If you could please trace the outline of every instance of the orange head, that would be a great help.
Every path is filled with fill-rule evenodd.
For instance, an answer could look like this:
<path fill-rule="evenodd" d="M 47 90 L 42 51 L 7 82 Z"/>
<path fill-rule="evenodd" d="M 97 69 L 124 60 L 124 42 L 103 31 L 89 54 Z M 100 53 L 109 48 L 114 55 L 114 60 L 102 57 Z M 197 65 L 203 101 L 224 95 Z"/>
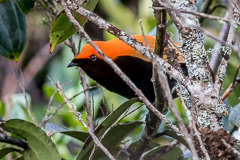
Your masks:
<path fill-rule="evenodd" d="M 142 59 L 143 60 L 150 62 L 150 60 L 145 57 L 140 53 L 119 39 L 112 39 L 114 40 L 104 41 L 94 41 L 94 42 L 106 56 L 110 58 L 114 61 L 119 57 L 124 56 L 130 56 Z M 82 67 L 83 66 L 78 63 L 83 60 L 86 61 L 90 60 L 94 62 L 98 59 L 102 60 L 102 58 L 95 50 L 90 44 L 86 44 L 82 49 L 79 55 L 74 58 L 72 62 L 67 66 L 69 67 L 74 66 L 78 66 Z M 146 35 L 147 40 L 149 46 L 152 51 L 154 51 L 155 45 L 155 37 Z M 136 39 L 138 41 L 146 45 L 145 43 L 142 35 L 132 35 L 132 37 Z M 185 63 L 181 54 L 179 54 L 179 62 L 181 63 Z M 164 59 L 168 58 L 166 57 L 168 56 L 164 55 Z M 179 45 L 180 44 L 176 43 L 175 44 L 179 46 Z M 175 48 L 173 45 L 171 47 Z"/>
<path fill-rule="evenodd" d="M 104 41 L 94 41 L 96 44 L 106 56 L 112 59 L 113 61 L 120 56 L 132 56 L 136 57 L 147 60 L 146 59 L 142 54 L 138 52 L 134 49 L 119 39 L 112 39 L 114 40 Z M 79 55 L 74 58 L 75 60 L 84 59 L 90 59 L 94 61 L 94 60 L 98 59 L 102 59 L 101 57 L 90 44 L 86 44 L 82 49 Z M 147 36 L 148 42 L 151 48 L 151 50 L 154 50 L 155 42 L 155 37 L 151 36 Z M 131 36 L 145 45 L 144 41 L 141 35 L 134 35 L 135 36 Z"/>

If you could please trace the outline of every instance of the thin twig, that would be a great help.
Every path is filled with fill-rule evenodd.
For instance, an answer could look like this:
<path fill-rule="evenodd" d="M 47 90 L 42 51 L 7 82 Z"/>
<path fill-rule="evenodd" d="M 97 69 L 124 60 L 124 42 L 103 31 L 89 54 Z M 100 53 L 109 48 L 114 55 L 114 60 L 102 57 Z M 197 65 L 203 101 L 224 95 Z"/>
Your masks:
<path fill-rule="evenodd" d="M 212 0 L 205 0 L 202 5 L 200 11 L 200 12 L 205 13 L 209 13 L 209 9 L 212 3 Z M 201 25 L 204 20 L 204 17 L 199 17 L 199 21 Z"/>
<path fill-rule="evenodd" d="M 102 145 L 101 141 L 97 138 L 92 129 L 87 126 L 81 117 L 81 113 L 76 111 L 73 105 L 70 101 L 64 94 L 59 83 L 59 82 L 53 84 L 57 85 L 56 86 L 62 97 L 67 103 L 68 105 L 74 113 L 78 119 L 87 130 L 90 135 L 92 138 L 95 144 L 111 159 L 115 159 L 109 151 Z M 83 29 L 73 16 L 67 6 L 67 3 L 63 0 L 61 0 L 61 3 L 65 12 L 71 23 L 72 23 L 72 20 L 75 20 L 81 29 L 82 31 Z M 81 33 L 82 33 L 79 28 L 77 28 L 80 32 Z"/>
<path fill-rule="evenodd" d="M 155 153 L 151 156 L 149 157 L 148 155 L 148 159 L 151 159 L 156 160 L 161 159 L 161 157 L 175 147 L 179 142 L 177 140 L 173 140 L 165 149 L 158 151 L 160 152 Z M 152 149 L 148 151 L 142 155 L 141 160 L 145 159 L 147 158 L 143 157 L 147 155 L 147 153 L 151 152 L 151 150 L 155 150 L 155 148 L 152 148 Z M 155 147 L 158 148 L 159 148 L 159 146 Z"/>
<path fill-rule="evenodd" d="M 222 88 L 222 84 L 226 74 L 227 66 L 230 56 L 232 52 L 233 51 L 229 48 L 226 48 L 223 52 L 222 59 L 218 69 L 216 80 L 214 86 L 215 84 L 215 89 L 217 94 L 219 94 Z M 229 9 L 229 15 L 233 15 L 233 21 L 230 25 L 229 33 L 227 39 L 227 45 L 231 45 L 235 43 L 235 36 L 237 36 L 237 25 L 233 22 L 238 22 L 239 20 L 239 14 L 237 6 L 236 5 L 238 4 L 233 4 L 231 3 L 233 6 L 232 5 Z"/>
<path fill-rule="evenodd" d="M 203 13 L 196 12 L 187 10 L 177 9 L 167 5 L 168 4 L 159 1 L 160 5 L 164 6 L 162 7 L 153 7 L 153 9 L 158 9 L 162 10 L 164 8 L 170 9 L 175 11 L 178 12 L 183 13 L 190 14 L 198 16 L 205 18 L 211 19 L 214 20 L 223 21 L 229 23 L 233 23 L 237 25 L 240 25 L 240 21 L 239 23 L 238 21 L 232 22 L 230 19 L 216 16 Z"/>
<path fill-rule="evenodd" d="M 143 105 L 142 103 L 140 106 L 136 108 L 129 112 L 128 113 L 128 109 L 126 113 L 125 111 L 125 114 L 120 118 L 118 122 L 119 122 L 123 119 L 131 114 L 142 107 Z"/>
<path fill-rule="evenodd" d="M 41 126 L 46 123 L 49 119 L 49 116 L 47 115 L 49 115 L 52 103 L 53 100 L 55 96 L 58 92 L 56 89 L 50 98 L 48 103 L 47 110 L 44 117 L 42 119 L 40 123 L 39 122 L 39 127 L 43 127 Z M 63 86 L 67 85 L 73 81 L 69 81 L 63 84 L 61 85 Z M 51 79 L 49 78 L 51 77 L 47 76 L 49 80 Z"/>
<path fill-rule="evenodd" d="M 108 109 L 109 105 L 107 104 L 107 101 L 104 93 L 103 88 L 102 86 L 100 86 L 101 92 L 102 92 L 102 96 L 103 96 L 103 101 L 105 103 L 106 106 L 106 111 L 107 111 L 106 115 L 108 115 L 109 114 L 109 109 Z M 100 106 L 101 109 L 102 111 L 102 107 Z M 105 115 L 103 114 L 105 116 Z M 104 113 L 104 112 L 103 113 Z"/>
<path fill-rule="evenodd" d="M 80 112 L 76 111 L 75 107 L 73 105 L 70 100 L 71 99 L 68 99 L 65 95 L 59 82 L 59 81 L 55 82 L 54 83 L 54 84 L 61 96 L 67 104 L 74 114 L 84 127 L 85 127 L 92 138 L 94 142 L 111 160 L 115 160 L 115 159 L 108 150 L 107 150 L 96 136 L 91 128 L 88 127 L 88 126 L 81 117 L 83 115 Z M 66 9 L 66 5 L 64 1 L 65 0 L 62 0 L 62 4 L 64 9 Z"/>
<path fill-rule="evenodd" d="M 176 118 L 178 122 L 180 128 L 183 135 L 183 137 L 187 143 L 189 147 L 192 152 L 193 156 L 193 159 L 199 159 L 197 152 L 194 145 L 192 136 L 188 133 L 186 126 L 185 126 L 183 121 L 181 117 L 178 112 L 177 108 L 174 102 L 171 94 L 170 91 L 169 85 L 168 85 L 166 77 L 163 72 L 161 68 L 162 67 L 158 65 L 155 60 L 153 62 L 157 67 L 158 74 L 159 78 L 158 78 L 160 83 L 164 90 L 166 95 L 166 97 L 168 101 L 169 107 L 171 108 L 172 112 Z"/>
<path fill-rule="evenodd" d="M 73 41 L 73 36 L 68 39 L 68 40 L 70 44 L 70 46 L 69 46 L 75 56 L 76 55 L 78 54 L 77 51 L 74 40 Z"/>
<path fill-rule="evenodd" d="M 201 137 L 200 134 L 197 129 L 194 120 L 192 123 L 192 126 L 196 136 L 197 136 L 198 140 L 200 144 L 200 147 L 202 151 L 205 156 L 206 159 L 209 160 L 210 160 L 210 157 L 207 150 L 206 149 L 204 145 Z"/>
<path fill-rule="evenodd" d="M 235 88 L 240 82 L 238 75 L 239 73 L 240 65 L 239 65 L 235 74 L 233 81 L 222 95 L 221 97 L 222 99 L 223 100 L 229 96 L 229 95 Z"/>
<path fill-rule="evenodd" d="M 223 139 L 221 139 L 222 143 L 229 149 L 233 151 L 233 153 L 238 154 L 236 155 L 240 156 L 240 152 L 235 148 L 233 147 L 229 144 Z"/>
<path fill-rule="evenodd" d="M 79 54 L 81 49 L 82 37 L 79 33 L 79 38 L 78 47 L 77 54 Z"/>
<path fill-rule="evenodd" d="M 112 128 L 116 126 L 122 119 L 134 112 L 143 106 L 144 105 L 141 105 L 132 111 L 128 113 L 127 113 L 130 109 L 129 107 L 122 116 L 121 118 L 120 118 L 107 129 L 99 139 L 102 141 L 102 140 Z M 94 149 L 91 154 L 92 156 L 94 152 Z M 98 147 L 94 148 L 97 149 L 97 148 Z"/>
<path fill-rule="evenodd" d="M 91 152 L 90 157 L 89 155 L 89 160 L 92 160 L 95 152 L 98 148 L 96 144 L 94 144 L 93 149 Z"/>
<path fill-rule="evenodd" d="M 80 78 L 82 83 L 81 83 L 84 90 L 85 97 L 86 101 L 86 107 L 87 117 L 88 125 L 93 131 L 94 127 L 94 122 L 93 117 L 91 111 L 91 102 L 89 96 L 89 91 L 88 89 L 89 87 L 86 81 L 85 74 L 83 70 L 79 67 L 78 67 Z"/>
<path fill-rule="evenodd" d="M 216 37 L 208 31 L 202 27 L 198 26 L 192 26 L 195 27 L 202 31 L 203 33 L 204 34 L 210 38 L 216 41 L 225 46 L 229 47 L 236 52 L 238 52 L 236 47 L 235 47 L 232 45 L 228 43 L 223 40 Z"/>
<path fill-rule="evenodd" d="M 223 43 L 221 43 L 218 41 L 217 41 L 214 47 L 214 50 L 211 56 L 210 62 L 210 66 L 214 74 L 215 73 L 216 73 L 220 60 L 220 56 L 219 51 L 222 44 Z M 230 27 L 229 24 L 226 23 L 224 24 L 223 25 L 218 38 L 219 40 L 225 42 L 228 34 L 229 28 Z M 225 18 L 228 14 L 226 12 Z"/>
<path fill-rule="evenodd" d="M 45 118 L 46 117 L 44 117 L 39 125 L 40 126 L 44 125 L 47 121 L 49 121 L 55 114 L 56 116 L 56 114 L 62 107 L 63 106 L 67 103 L 65 102 L 63 102 L 63 103 L 59 105 L 51 115 Z M 76 94 L 71 98 L 69 99 L 71 100 L 75 98 L 81 94 L 85 92 L 83 91 L 80 92 Z M 94 89 L 100 86 L 98 85 L 94 85 L 96 86 L 89 87 L 88 90 Z"/>
<path fill-rule="evenodd" d="M 50 98 L 48 103 L 47 110 L 45 114 L 45 115 L 41 121 L 39 125 L 39 127 L 43 127 L 42 126 L 45 122 L 47 118 L 48 120 L 48 115 L 50 111 L 52 103 L 53 100 L 55 96 L 58 92 L 56 89 Z"/>
<path fill-rule="evenodd" d="M 153 137 L 156 133 L 162 120 L 158 119 L 156 115 L 150 111 L 149 110 L 149 115 L 147 116 L 145 120 L 146 124 L 140 140 L 134 152 L 131 154 L 130 159 L 139 159 L 142 155 L 143 154 L 145 149 L 149 146 L 149 144 Z M 157 80 L 156 73 L 156 69 L 157 68 L 153 67 L 153 77 L 152 79 L 154 87 L 155 99 L 155 106 L 161 113 L 166 112 L 166 102 L 163 91 L 161 86 Z M 158 20 L 161 18 L 160 15 L 162 11 L 158 12 L 155 12 L 155 16 L 157 20 L 157 26 L 162 26 L 161 31 L 157 31 L 157 35 L 157 39 L 155 45 L 155 54 L 157 54 L 162 57 L 163 57 L 163 51 L 164 49 L 163 44 L 158 44 L 164 42 L 158 39 L 163 39 L 164 36 L 165 38 L 165 31 L 163 32 L 164 25 L 162 24 L 162 20 Z M 148 50 L 151 52 L 150 49 L 147 39 L 145 35 L 141 19 L 140 22 L 140 26 L 143 38 Z M 157 3 L 153 1 L 153 4 L 157 5 L 159 3 Z M 161 28 L 157 27 L 157 30 Z M 158 46 L 161 45 L 161 47 Z M 159 24 L 161 23 L 162 25 Z"/>
<path fill-rule="evenodd" d="M 25 91 L 25 86 L 23 74 L 21 69 L 20 68 L 20 73 L 22 81 L 22 83 L 19 83 L 19 85 L 21 88 L 24 94 L 25 99 L 26 103 L 26 107 L 29 115 L 32 120 L 32 121 L 36 126 L 37 124 L 37 123 L 33 116 L 33 115 L 30 108 L 29 103 L 26 92 Z"/>

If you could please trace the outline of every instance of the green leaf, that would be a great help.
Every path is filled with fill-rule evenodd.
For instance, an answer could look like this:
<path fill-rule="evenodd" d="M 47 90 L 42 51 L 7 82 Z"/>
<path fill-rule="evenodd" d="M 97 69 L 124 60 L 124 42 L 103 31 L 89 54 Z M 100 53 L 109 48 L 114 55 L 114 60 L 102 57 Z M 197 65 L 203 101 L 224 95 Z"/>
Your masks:
<path fill-rule="evenodd" d="M 152 140 L 149 145 L 145 150 L 146 153 L 150 152 L 153 148 L 158 148 L 164 144 L 165 146 L 166 142 L 169 142 L 173 140 L 169 138 L 170 137 L 176 139 L 177 140 L 187 147 L 188 149 L 188 147 L 185 141 L 182 137 L 177 135 L 174 131 L 168 130 L 166 130 L 160 133 L 157 133 L 161 135 L 159 136 L 160 135 L 156 136 L 159 138 L 155 138 L 153 142 Z M 133 142 L 128 148 L 128 153 L 133 153 L 136 149 L 138 145 L 139 141 L 135 141 L 137 142 Z M 169 136 L 169 137 L 165 137 L 168 136 Z"/>
<path fill-rule="evenodd" d="M 16 158 L 14 159 L 16 160 L 24 160 L 23 156 L 21 156 Z"/>
<path fill-rule="evenodd" d="M 11 133 L 13 133 L 25 139 L 29 147 L 29 149 L 24 151 L 23 155 L 24 159 L 33 159 L 37 158 L 39 160 L 53 159 L 56 160 L 61 159 L 55 145 L 42 129 L 32 123 L 29 122 L 24 120 L 16 119 L 11 119 L 2 124 L 2 128 L 7 131 Z"/>
<path fill-rule="evenodd" d="M 5 116 L 6 112 L 6 107 L 4 102 L 0 100 L 0 116 L 3 117 Z"/>
<path fill-rule="evenodd" d="M 83 142 L 88 138 L 89 134 L 86 132 L 78 131 L 74 131 L 68 130 L 70 131 L 61 131 L 60 133 L 70 136 L 77 139 L 78 140 Z"/>
<path fill-rule="evenodd" d="M 173 138 L 177 140 L 187 147 L 188 149 L 188 146 L 184 139 L 183 140 L 182 136 L 178 136 L 174 131 L 170 130 L 166 130 L 160 134 L 166 135 Z"/>
<path fill-rule="evenodd" d="M 136 141 L 130 144 L 127 150 L 128 153 L 131 154 L 136 151 L 138 145 L 140 140 L 139 140 L 137 141 Z M 145 150 L 146 151 L 148 151 L 152 149 L 153 148 L 160 146 L 161 145 L 153 141 L 151 141 Z"/>
<path fill-rule="evenodd" d="M 18 61 L 19 57 L 20 56 L 25 44 L 27 36 L 26 25 L 26 19 L 25 15 L 22 14 L 18 7 L 14 4 L 12 0 L 8 0 L 4 3 L 1 3 L 0 6 L 0 54 L 8 59 Z"/>
<path fill-rule="evenodd" d="M 182 153 L 182 151 L 179 147 L 175 147 L 167 151 L 165 150 L 167 150 L 169 146 L 167 145 L 165 146 L 163 146 L 155 148 L 145 153 L 144 152 L 143 158 L 144 160 L 153 159 L 157 159 L 155 158 L 156 154 L 161 154 L 160 157 L 157 158 L 160 160 L 177 160 L 181 157 Z"/>
<path fill-rule="evenodd" d="M 113 112 L 97 127 L 94 132 L 97 136 L 98 137 L 102 136 L 109 127 L 112 126 L 119 117 L 133 104 L 139 100 L 138 98 L 134 98 L 127 101 L 120 106 Z M 87 155 L 92 149 L 94 144 L 91 138 L 89 137 L 86 141 L 84 145 L 79 153 L 77 157 L 77 159 L 81 159 Z"/>
<path fill-rule="evenodd" d="M 35 152 L 31 149 L 28 149 L 24 150 L 24 151 L 22 155 L 23 159 L 26 160 L 41 160 L 39 159 L 38 158 Z"/>
<path fill-rule="evenodd" d="M 15 148 L 9 147 L 5 147 L 7 148 L 0 149 L 0 159 L 2 159 L 4 157 L 9 153 L 16 151 L 19 151 Z"/>
<path fill-rule="evenodd" d="M 108 115 L 106 119 L 104 119 L 102 123 L 96 128 L 96 132 L 97 131 L 100 133 L 104 133 L 106 130 L 108 128 L 123 114 L 130 106 L 136 102 L 140 101 L 139 100 L 138 98 L 132 98 L 125 102 L 121 105 L 114 111 L 109 115 Z M 104 126 L 106 129 L 102 129 Z"/>
<path fill-rule="evenodd" d="M 64 11 L 62 11 L 55 19 L 52 24 L 50 30 L 49 36 L 50 40 L 50 52 L 52 52 L 55 46 L 63 42 L 69 38 L 74 34 L 78 31 L 77 30 L 74 25 L 70 22 Z M 98 0 L 88 0 L 88 2 L 87 3 L 83 3 L 82 7 L 86 8 L 88 10 L 93 11 L 97 4 Z M 84 17 L 80 15 L 75 13 L 74 15 L 79 24 L 83 26 L 86 22 L 88 20 Z"/>
<path fill-rule="evenodd" d="M 103 137 L 102 144 L 109 150 L 111 150 L 116 146 L 121 143 L 121 141 L 133 131 L 137 128 L 143 124 L 143 122 L 139 121 L 132 121 L 134 122 L 124 123 L 118 124 L 118 125 L 114 127 L 108 132 L 104 138 Z M 97 149 L 94 154 L 93 159 L 97 159 L 101 157 L 106 158 L 107 158 L 105 153 L 100 149 Z M 91 152 L 89 152 L 89 155 L 84 157 L 83 159 L 88 159 L 89 156 Z"/>
<path fill-rule="evenodd" d="M 30 0 L 16 0 L 16 2 L 19 8 L 22 12 L 24 14 L 28 14 L 31 9 L 33 8 L 34 4 L 34 2 Z"/>

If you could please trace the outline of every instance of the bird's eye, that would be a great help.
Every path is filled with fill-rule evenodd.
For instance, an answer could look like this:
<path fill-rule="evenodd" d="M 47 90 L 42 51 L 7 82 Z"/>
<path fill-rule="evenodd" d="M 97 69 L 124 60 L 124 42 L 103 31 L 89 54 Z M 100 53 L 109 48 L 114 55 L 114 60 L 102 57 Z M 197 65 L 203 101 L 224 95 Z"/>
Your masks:
<path fill-rule="evenodd" d="M 96 55 L 91 55 L 90 58 L 92 61 L 96 61 L 97 57 Z"/>

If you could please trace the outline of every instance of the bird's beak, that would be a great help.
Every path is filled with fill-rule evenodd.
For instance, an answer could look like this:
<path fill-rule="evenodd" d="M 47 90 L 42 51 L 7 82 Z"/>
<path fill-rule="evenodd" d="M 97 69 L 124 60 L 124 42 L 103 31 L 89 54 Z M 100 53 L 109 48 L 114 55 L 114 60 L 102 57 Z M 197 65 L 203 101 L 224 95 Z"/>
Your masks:
<path fill-rule="evenodd" d="M 72 62 L 68 64 L 67 68 L 75 66 L 77 66 L 77 64 L 73 62 Z"/>

